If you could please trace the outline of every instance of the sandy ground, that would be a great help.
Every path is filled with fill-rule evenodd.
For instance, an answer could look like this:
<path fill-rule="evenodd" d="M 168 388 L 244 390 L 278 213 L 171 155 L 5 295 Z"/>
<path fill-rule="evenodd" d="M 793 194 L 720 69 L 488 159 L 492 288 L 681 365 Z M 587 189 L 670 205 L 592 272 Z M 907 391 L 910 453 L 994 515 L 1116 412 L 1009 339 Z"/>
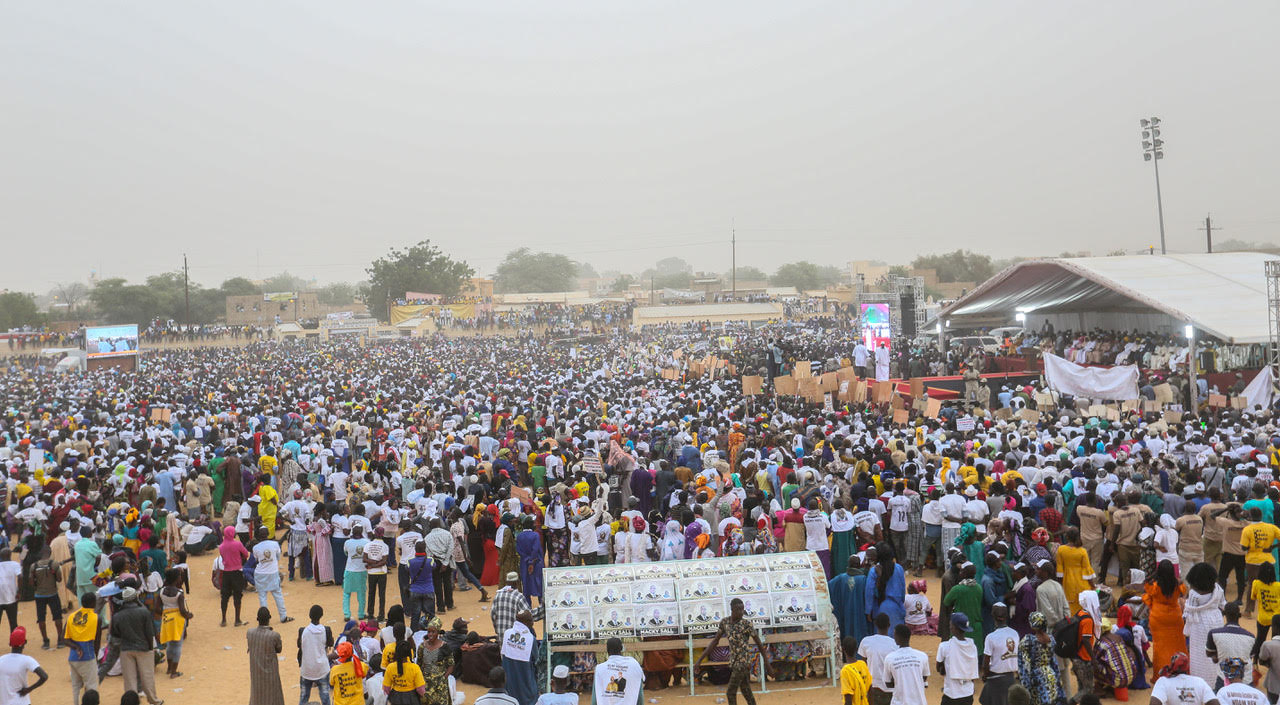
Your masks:
<path fill-rule="evenodd" d="M 176 680 L 163 675 L 164 665 L 157 666 L 157 689 L 168 705 L 238 704 L 248 702 L 246 628 L 219 627 L 219 598 L 210 580 L 211 555 L 192 558 L 190 606 L 196 617 L 191 621 L 180 668 L 184 675 Z M 286 582 L 284 588 L 287 610 L 299 620 L 280 628 L 275 619 L 273 601 L 273 626 L 282 632 L 286 646 L 279 660 L 286 704 L 298 701 L 295 629 L 303 623 L 311 604 L 319 604 L 327 611 L 323 621 L 337 631 L 341 626 L 340 587 L 318 587 L 309 581 Z M 65 705 L 71 701 L 65 649 L 42 651 L 32 602 L 20 603 L 19 623 L 28 628 L 30 641 L 27 652 L 41 663 L 50 676 L 50 681 L 31 696 L 35 705 Z M 805 701 L 841 703 L 838 689 L 821 680 L 813 678 L 801 683 L 770 683 L 770 693 L 756 695 L 761 705 L 787 705 Z M 479 595 L 475 590 L 456 594 L 457 609 L 444 615 L 446 625 L 458 616 L 477 620 L 471 627 L 482 634 L 491 632 L 486 604 L 478 603 Z M 688 698 L 687 686 L 663 691 L 647 691 L 644 698 L 652 704 Z M 124 689 L 121 677 L 109 677 L 101 687 L 102 703 L 114 705 Z M 700 686 L 698 701 L 719 703 L 724 694 L 721 686 Z M 934 657 L 938 643 L 937 637 L 915 637 L 911 645 Z M 935 672 L 929 681 L 929 703 L 941 701 L 941 677 Z M 935 607 L 941 603 L 940 582 L 930 574 L 928 597 Z M 250 621 L 258 606 L 256 593 L 246 593 L 243 614 Z M 469 704 L 484 690 L 478 686 L 462 685 Z M 1130 699 L 1146 703 L 1150 691 L 1131 692 Z M 388 598 L 397 591 L 394 574 L 389 579 Z M 799 685 L 817 688 L 794 691 Z M 589 705 L 591 699 L 583 694 L 582 703 Z M 1246 618 L 1246 628 L 1253 628 Z M 319 702 L 314 692 L 311 700 Z"/>

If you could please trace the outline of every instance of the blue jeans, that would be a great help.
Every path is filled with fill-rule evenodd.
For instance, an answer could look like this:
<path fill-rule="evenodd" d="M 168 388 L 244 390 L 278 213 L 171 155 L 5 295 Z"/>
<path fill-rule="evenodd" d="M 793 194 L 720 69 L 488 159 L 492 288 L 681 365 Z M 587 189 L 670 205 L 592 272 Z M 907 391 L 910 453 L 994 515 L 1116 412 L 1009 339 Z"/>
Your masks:
<path fill-rule="evenodd" d="M 423 622 L 427 621 L 435 615 L 435 597 L 434 593 L 416 593 L 410 592 L 408 602 L 404 606 L 408 623 L 411 628 L 415 627 L 419 616 L 423 615 Z"/>
<path fill-rule="evenodd" d="M 331 690 L 329 682 L 325 679 L 309 680 L 301 677 L 299 682 L 300 692 L 300 696 L 299 705 L 307 705 L 313 686 L 319 689 L 319 694 L 321 705 L 331 705 L 330 694 Z"/>
<path fill-rule="evenodd" d="M 266 607 L 268 594 L 273 596 L 276 606 L 279 619 L 283 620 L 288 616 L 283 597 L 281 585 L 281 577 L 279 573 L 270 574 L 255 574 L 255 586 L 261 607 Z"/>

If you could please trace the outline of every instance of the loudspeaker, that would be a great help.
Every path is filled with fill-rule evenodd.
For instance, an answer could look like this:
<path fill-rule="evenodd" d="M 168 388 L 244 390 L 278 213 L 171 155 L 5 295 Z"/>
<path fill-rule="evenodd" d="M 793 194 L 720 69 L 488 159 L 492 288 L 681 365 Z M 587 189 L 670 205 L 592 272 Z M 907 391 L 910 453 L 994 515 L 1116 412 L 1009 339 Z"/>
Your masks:
<path fill-rule="evenodd" d="M 904 336 L 908 338 L 913 338 L 917 333 L 915 312 L 916 310 L 916 304 L 913 290 L 907 289 L 902 292 L 900 298 L 901 329 Z"/>

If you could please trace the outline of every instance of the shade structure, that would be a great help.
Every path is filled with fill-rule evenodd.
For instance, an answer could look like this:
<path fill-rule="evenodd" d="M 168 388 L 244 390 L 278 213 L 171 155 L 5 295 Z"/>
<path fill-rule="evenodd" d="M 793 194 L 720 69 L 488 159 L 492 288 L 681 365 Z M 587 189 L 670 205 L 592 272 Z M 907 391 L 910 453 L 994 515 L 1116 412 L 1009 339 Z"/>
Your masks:
<path fill-rule="evenodd" d="M 1070 328 L 1105 328 L 1128 330 L 1144 326 L 1173 332 L 1188 324 L 1231 344 L 1264 343 L 1270 338 L 1265 263 L 1280 256 L 1248 252 L 1206 254 L 1147 255 L 1029 260 L 1010 266 L 939 312 L 938 318 L 960 326 L 1012 321 L 1018 312 L 1026 315 L 1029 327 L 1047 319 Z"/>

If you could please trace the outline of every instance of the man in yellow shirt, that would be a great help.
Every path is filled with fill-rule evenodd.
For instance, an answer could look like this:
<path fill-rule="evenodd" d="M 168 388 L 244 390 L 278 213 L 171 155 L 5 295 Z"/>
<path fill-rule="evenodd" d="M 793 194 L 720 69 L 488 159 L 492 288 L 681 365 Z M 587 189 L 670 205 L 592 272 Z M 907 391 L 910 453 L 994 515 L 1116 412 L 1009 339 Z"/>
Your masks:
<path fill-rule="evenodd" d="M 1271 571 L 1274 578 L 1275 557 L 1272 552 L 1280 545 L 1280 529 L 1273 524 L 1262 521 L 1262 514 L 1260 508 L 1254 507 L 1249 510 L 1249 517 L 1252 522 L 1241 530 L 1241 545 L 1246 550 L 1245 558 L 1247 577 L 1251 584 L 1263 570 Z M 1245 615 L 1252 614 L 1254 599 L 1251 591 L 1246 606 Z"/>
<path fill-rule="evenodd" d="M 80 690 L 97 690 L 99 683 L 96 658 L 100 647 L 100 622 L 96 610 L 96 595 L 92 592 L 88 592 L 81 596 L 81 608 L 70 615 L 66 621 L 63 637 L 70 650 L 68 657 L 73 702 L 80 702 Z"/>
<path fill-rule="evenodd" d="M 842 642 L 846 663 L 840 671 L 840 686 L 843 705 L 867 705 L 871 676 L 866 662 L 859 659 L 857 655 L 859 641 L 851 636 L 845 636 Z"/>

